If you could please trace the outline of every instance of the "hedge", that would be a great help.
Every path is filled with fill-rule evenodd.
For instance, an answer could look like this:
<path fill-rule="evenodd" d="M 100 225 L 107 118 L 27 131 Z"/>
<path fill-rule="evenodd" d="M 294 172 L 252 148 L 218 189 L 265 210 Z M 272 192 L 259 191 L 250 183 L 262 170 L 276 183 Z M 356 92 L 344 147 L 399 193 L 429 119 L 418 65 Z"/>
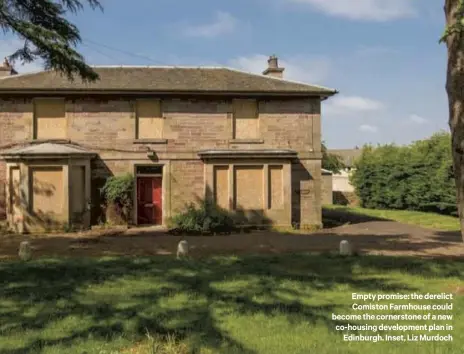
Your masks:
<path fill-rule="evenodd" d="M 374 147 L 370 145 L 364 146 L 361 156 L 355 163 L 355 170 L 351 178 L 352 183 L 359 198 L 362 207 L 377 209 L 396 209 L 426 211 L 455 215 L 457 211 L 455 183 L 452 162 L 450 133 L 440 132 L 427 139 L 418 141 L 406 146 L 397 146 L 392 144 Z"/>

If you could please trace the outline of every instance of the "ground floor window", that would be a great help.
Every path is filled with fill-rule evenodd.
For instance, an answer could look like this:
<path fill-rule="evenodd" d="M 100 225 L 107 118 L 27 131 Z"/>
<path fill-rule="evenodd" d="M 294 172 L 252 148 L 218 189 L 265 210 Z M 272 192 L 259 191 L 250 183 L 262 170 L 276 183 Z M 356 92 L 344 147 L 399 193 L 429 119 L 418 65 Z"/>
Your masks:
<path fill-rule="evenodd" d="M 261 210 L 265 208 L 264 201 L 265 197 L 264 180 L 264 166 L 234 166 L 233 191 L 233 206 L 234 210 Z"/>
<path fill-rule="evenodd" d="M 32 192 L 31 205 L 32 213 L 43 220 L 47 224 L 60 221 L 61 219 L 65 219 L 63 213 L 65 197 L 63 171 L 63 167 L 34 167 L 36 166 L 30 168 L 31 179 L 30 179 Z"/>
<path fill-rule="evenodd" d="M 237 210 L 253 210 L 276 209 L 282 208 L 284 203 L 283 165 L 276 165 L 262 164 L 252 165 L 230 164 L 228 165 L 214 165 L 213 172 L 214 176 L 213 189 L 214 200 L 218 206 L 226 209 Z"/>

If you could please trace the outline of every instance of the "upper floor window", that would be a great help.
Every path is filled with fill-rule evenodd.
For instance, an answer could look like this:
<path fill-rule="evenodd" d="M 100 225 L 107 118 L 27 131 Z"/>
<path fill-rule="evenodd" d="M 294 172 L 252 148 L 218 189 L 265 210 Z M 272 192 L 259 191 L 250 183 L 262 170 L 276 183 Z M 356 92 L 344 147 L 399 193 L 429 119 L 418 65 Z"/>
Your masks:
<path fill-rule="evenodd" d="M 65 99 L 55 98 L 50 99 L 46 98 L 41 98 L 37 99 L 34 99 L 34 139 L 67 139 L 67 126 L 65 108 Z"/>
<path fill-rule="evenodd" d="M 162 114 L 162 105 L 160 100 L 156 99 L 141 99 L 136 101 L 136 139 L 161 139 L 163 136 L 164 120 Z"/>
<path fill-rule="evenodd" d="M 233 102 L 233 139 L 255 139 L 259 138 L 259 118 L 258 105 L 256 100 L 252 99 L 235 99 Z"/>

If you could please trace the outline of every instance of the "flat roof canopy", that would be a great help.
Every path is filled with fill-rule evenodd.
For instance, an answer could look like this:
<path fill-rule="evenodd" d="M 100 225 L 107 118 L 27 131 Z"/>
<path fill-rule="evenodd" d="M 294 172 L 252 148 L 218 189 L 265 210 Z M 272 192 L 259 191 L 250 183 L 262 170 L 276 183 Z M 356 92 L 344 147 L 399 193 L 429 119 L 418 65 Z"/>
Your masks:
<path fill-rule="evenodd" d="M 43 142 L 45 143 L 33 143 L 26 146 L 17 147 L 1 152 L 0 154 L 3 158 L 8 160 L 15 159 L 41 159 L 64 158 L 70 157 L 89 158 L 95 157 L 96 153 L 87 150 L 77 145 L 69 143 Z"/>

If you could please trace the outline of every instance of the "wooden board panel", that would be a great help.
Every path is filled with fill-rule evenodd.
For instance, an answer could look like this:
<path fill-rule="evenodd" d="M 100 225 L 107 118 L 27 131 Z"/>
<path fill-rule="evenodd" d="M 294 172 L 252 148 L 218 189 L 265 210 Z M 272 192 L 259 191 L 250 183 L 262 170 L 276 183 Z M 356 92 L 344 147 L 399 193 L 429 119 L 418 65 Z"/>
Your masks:
<path fill-rule="evenodd" d="M 229 166 L 214 166 L 214 196 L 216 204 L 220 207 L 225 209 L 229 209 Z"/>
<path fill-rule="evenodd" d="M 10 171 L 10 196 L 11 210 L 13 217 L 22 215 L 21 214 L 21 210 L 20 187 L 20 169 L 18 168 L 11 168 Z"/>
<path fill-rule="evenodd" d="M 234 134 L 234 139 L 255 139 L 259 137 L 258 131 L 259 129 L 258 111 L 257 104 L 256 100 L 238 99 L 234 101 L 234 124 L 233 128 Z"/>
<path fill-rule="evenodd" d="M 71 171 L 71 183 L 70 187 L 71 197 L 71 209 L 73 214 L 76 213 L 80 214 L 85 211 L 85 166 L 72 166 Z"/>
<path fill-rule="evenodd" d="M 269 166 L 269 194 L 268 192 L 269 198 L 269 209 L 281 209 L 283 206 L 283 166 Z"/>
<path fill-rule="evenodd" d="M 234 172 L 234 183 L 235 187 L 234 200 L 235 209 L 252 210 L 262 210 L 264 207 L 264 195 L 263 166 L 236 166 Z"/>
<path fill-rule="evenodd" d="M 38 216 L 45 216 L 53 220 L 60 220 L 63 216 L 63 203 L 64 199 L 63 190 L 63 172 L 61 167 L 43 167 L 37 168 L 35 167 L 31 169 L 32 185 L 33 192 L 32 195 L 32 211 Z"/>
<path fill-rule="evenodd" d="M 37 139 L 65 139 L 67 136 L 67 126 L 65 110 L 65 101 L 58 99 L 39 99 L 34 101 L 35 117 L 35 134 Z"/>
<path fill-rule="evenodd" d="M 160 100 L 137 100 L 137 110 L 138 128 L 137 139 L 158 139 L 163 137 L 163 121 L 161 108 L 161 104 Z"/>

